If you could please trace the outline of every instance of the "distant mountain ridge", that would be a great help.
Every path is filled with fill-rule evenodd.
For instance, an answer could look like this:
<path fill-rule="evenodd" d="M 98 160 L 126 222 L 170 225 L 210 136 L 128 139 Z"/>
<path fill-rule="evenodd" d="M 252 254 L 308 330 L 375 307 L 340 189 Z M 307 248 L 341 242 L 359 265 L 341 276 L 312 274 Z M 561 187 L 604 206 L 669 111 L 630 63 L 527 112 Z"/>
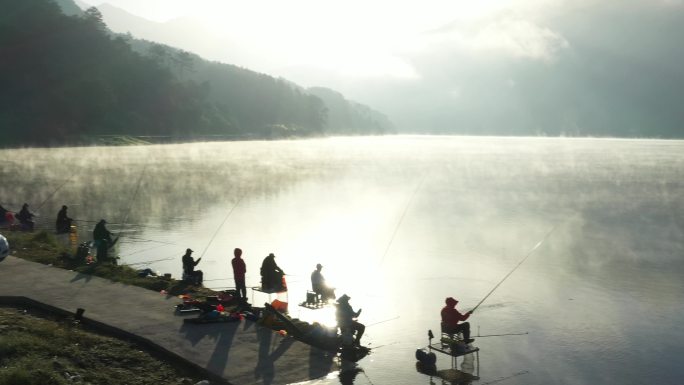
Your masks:
<path fill-rule="evenodd" d="M 109 29 L 119 33 L 129 33 L 135 38 L 131 40 L 132 47 L 142 54 L 149 55 L 150 46 L 155 45 L 171 52 L 183 51 L 165 43 L 171 41 L 181 41 L 186 36 L 199 29 L 203 28 L 201 24 L 181 18 L 162 23 L 149 20 L 132 14 L 108 3 L 104 3 L 97 7 Z M 396 131 L 394 125 L 387 116 L 363 104 L 347 100 L 341 93 L 321 87 L 304 88 L 286 80 L 272 78 L 277 82 L 289 84 L 299 92 L 321 98 L 327 111 L 326 134 L 382 134 Z M 209 97 L 216 102 L 221 102 L 221 98 L 232 97 L 238 104 L 242 104 L 235 93 L 239 90 L 221 89 L 232 85 L 228 73 L 252 76 L 263 81 L 263 76 L 269 76 L 230 64 L 211 61 L 204 59 L 200 55 L 190 54 L 193 60 L 192 79 L 199 82 L 209 82 L 210 86 Z M 71 0 L 58 0 L 71 8 L 76 4 Z M 250 105 L 240 107 L 251 109 Z M 167 37 L 172 32 L 173 38 Z"/>
<path fill-rule="evenodd" d="M 196 138 L 273 138 L 311 136 L 334 134 L 374 134 L 391 130 L 391 125 L 377 126 L 377 121 L 364 126 L 365 119 L 354 119 L 356 126 L 343 129 L 328 117 L 337 117 L 339 105 L 327 106 L 323 99 L 288 81 L 227 64 L 206 61 L 196 55 L 156 43 L 133 39 L 130 35 L 114 35 L 106 26 L 101 12 L 93 7 L 81 12 L 72 0 L 22 0 L 5 5 L 3 10 L 13 17 L 0 19 L 0 94 L 0 130 L 3 134 L 1 146 L 81 143 L 89 138 L 104 136 L 145 136 L 178 141 Z M 353 114 L 367 115 L 370 108 L 349 102 L 340 105 Z"/>

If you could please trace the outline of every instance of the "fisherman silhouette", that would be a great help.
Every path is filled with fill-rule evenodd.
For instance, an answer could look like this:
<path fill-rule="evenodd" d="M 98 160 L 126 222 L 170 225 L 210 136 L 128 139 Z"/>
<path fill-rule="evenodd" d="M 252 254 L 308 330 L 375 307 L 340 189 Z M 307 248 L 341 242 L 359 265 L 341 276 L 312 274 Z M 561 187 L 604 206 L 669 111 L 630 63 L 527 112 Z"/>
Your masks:
<path fill-rule="evenodd" d="M 22 230 L 25 231 L 34 231 L 34 224 L 33 220 L 34 214 L 29 211 L 29 205 L 26 203 L 24 203 L 20 212 L 15 217 L 20 221 Z"/>
<path fill-rule="evenodd" d="M 67 206 L 63 205 L 61 210 L 58 213 L 56 221 L 56 232 L 59 234 L 69 233 L 71 230 L 71 224 L 73 219 L 68 217 L 67 212 Z"/>
<path fill-rule="evenodd" d="M 463 333 L 463 336 L 466 343 L 472 343 L 474 340 L 470 338 L 470 325 L 468 322 L 458 323 L 462 321 L 466 321 L 473 312 L 472 311 L 462 314 L 455 308 L 458 303 L 458 301 L 452 297 L 448 297 L 445 301 L 446 306 L 441 309 L 441 326 L 443 331 L 450 334 Z"/>
<path fill-rule="evenodd" d="M 275 254 L 271 253 L 263 260 L 261 268 L 260 270 L 262 285 L 262 290 L 266 292 L 279 292 L 287 289 L 283 285 L 283 281 L 284 271 L 275 263 Z"/>

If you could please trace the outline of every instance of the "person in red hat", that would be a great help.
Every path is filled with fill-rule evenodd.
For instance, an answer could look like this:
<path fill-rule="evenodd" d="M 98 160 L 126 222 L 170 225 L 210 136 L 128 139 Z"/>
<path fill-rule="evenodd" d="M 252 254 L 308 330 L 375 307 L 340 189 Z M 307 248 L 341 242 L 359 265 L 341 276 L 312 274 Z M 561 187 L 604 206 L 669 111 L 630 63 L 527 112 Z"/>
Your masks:
<path fill-rule="evenodd" d="M 471 343 L 475 340 L 470 338 L 470 324 L 466 321 L 473 312 L 470 311 L 462 315 L 456 308 L 458 301 L 452 297 L 449 297 L 445 299 L 446 306 L 442 308 L 441 313 L 442 326 L 444 331 L 450 334 L 462 333 L 466 343 Z"/>

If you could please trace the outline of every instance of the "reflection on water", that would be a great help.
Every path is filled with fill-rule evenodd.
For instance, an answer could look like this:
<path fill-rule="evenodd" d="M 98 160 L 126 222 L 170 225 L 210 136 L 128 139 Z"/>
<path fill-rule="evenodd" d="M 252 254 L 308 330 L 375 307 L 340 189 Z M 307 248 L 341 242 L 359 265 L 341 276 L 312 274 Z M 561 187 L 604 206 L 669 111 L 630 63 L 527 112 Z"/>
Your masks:
<path fill-rule="evenodd" d="M 112 231 L 123 234 L 117 249 L 124 262 L 180 276 L 182 255 L 188 246 L 204 257 L 198 267 L 204 271 L 207 287 L 233 287 L 230 261 L 234 247 L 242 247 L 247 265 L 247 286 L 258 286 L 260 261 L 272 251 L 288 276 L 291 304 L 302 302 L 315 264 L 325 265 L 325 278 L 363 310 L 360 320 L 369 326 L 363 340 L 378 348 L 359 365 L 353 384 L 429 384 L 429 378 L 415 371 L 413 351 L 425 345 L 426 329 L 436 329 L 444 297 L 455 296 L 464 310 L 476 305 L 554 226 L 558 227 L 534 254 L 476 311 L 470 321 L 483 335 L 529 332 L 529 335 L 480 338 L 481 384 L 528 370 L 528 374 L 507 379 L 506 384 L 549 383 L 577 384 L 596 383 L 681 383 L 684 371 L 677 361 L 684 351 L 682 299 L 684 263 L 684 141 L 519 138 L 401 137 L 315 139 L 298 141 L 206 143 L 133 147 L 2 150 L 0 203 L 15 211 L 26 201 L 39 213 L 38 226 L 52 229 L 58 208 L 68 204 L 70 216 L 77 219 L 81 238 L 88 237 L 96 221 L 106 217 Z M 317 312 L 290 306 L 295 316 L 315 320 Z M 314 384 L 337 384 L 343 380 L 339 374 L 310 382 Z M 449 369 L 449 361 L 439 358 L 438 369 Z M 146 170 L 136 195 L 137 183 Z"/>

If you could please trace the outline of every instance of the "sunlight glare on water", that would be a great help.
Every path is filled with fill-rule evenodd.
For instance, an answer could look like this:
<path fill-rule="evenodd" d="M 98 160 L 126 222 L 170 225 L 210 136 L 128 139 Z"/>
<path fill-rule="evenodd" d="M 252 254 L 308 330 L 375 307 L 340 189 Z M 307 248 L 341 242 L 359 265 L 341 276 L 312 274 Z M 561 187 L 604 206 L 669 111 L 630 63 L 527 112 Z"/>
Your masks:
<path fill-rule="evenodd" d="M 462 312 L 471 309 L 541 241 L 539 248 L 488 298 L 469 320 L 481 351 L 477 360 L 459 360 L 456 369 L 480 376 L 479 384 L 505 379 L 505 384 L 560 383 L 679 384 L 684 374 L 678 361 L 684 352 L 683 310 L 684 234 L 684 142 L 648 140 L 399 136 L 389 137 L 207 143 L 122 147 L 2 150 L 0 201 L 6 207 L 17 211 L 25 200 L 39 213 L 38 227 L 52 229 L 59 206 L 69 204 L 69 214 L 78 220 L 80 239 L 89 239 L 95 221 L 106 217 L 112 231 L 123 234 L 117 247 L 122 262 L 180 276 L 182 254 L 188 246 L 204 257 L 198 267 L 205 272 L 206 286 L 219 289 L 233 286 L 230 261 L 234 247 L 242 247 L 247 265 L 247 286 L 258 286 L 261 261 L 270 251 L 287 274 L 291 315 L 331 324 L 334 311 L 313 311 L 295 306 L 304 300 L 315 265 L 321 262 L 325 278 L 342 294 L 350 294 L 352 307 L 364 309 L 360 319 L 367 327 L 364 343 L 377 348 L 357 366 L 306 384 L 430 384 L 431 378 L 416 371 L 414 351 L 427 344 L 427 330 L 439 331 L 439 312 L 447 296 L 457 297 Z M 438 369 L 450 369 L 448 357 L 438 357 Z M 477 337 L 483 335 L 529 333 L 519 336 Z M 268 299 L 255 293 L 255 304 Z"/>

